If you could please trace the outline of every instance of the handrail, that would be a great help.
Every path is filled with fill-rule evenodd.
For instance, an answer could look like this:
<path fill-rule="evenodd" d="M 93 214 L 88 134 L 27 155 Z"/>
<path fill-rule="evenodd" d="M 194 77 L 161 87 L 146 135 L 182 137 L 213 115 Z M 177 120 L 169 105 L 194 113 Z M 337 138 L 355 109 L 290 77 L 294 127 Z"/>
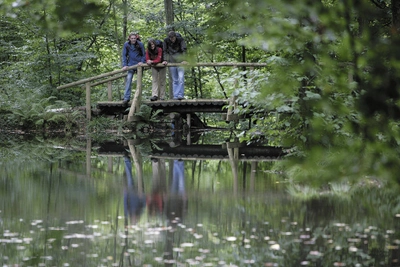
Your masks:
<path fill-rule="evenodd" d="M 120 73 L 133 69 L 137 68 L 138 65 L 133 65 L 135 66 L 131 66 L 124 70 L 122 69 L 116 70 L 111 72 L 103 73 L 103 74 L 88 78 L 80 80 L 60 86 L 57 87 L 58 91 L 59 90 L 82 84 L 84 84 L 95 80 L 98 79 L 106 77 Z"/>
<path fill-rule="evenodd" d="M 199 63 L 191 64 L 189 63 L 185 65 L 194 66 L 224 66 L 241 67 L 265 67 L 269 65 L 266 63 L 254 63 L 236 62 L 215 62 L 213 63 Z M 168 65 L 170 65 L 169 63 Z"/>
<path fill-rule="evenodd" d="M 161 63 L 151 67 L 163 67 L 183 66 L 187 66 L 191 67 L 196 66 L 222 66 L 245 67 L 261 67 L 268 66 L 268 63 L 254 63 L 232 62 L 220 62 L 214 63 L 209 63 L 169 63 L 166 65 L 161 64 Z M 56 87 L 59 90 L 86 83 L 109 76 L 110 76 L 130 70 L 135 69 L 140 65 L 135 65 L 131 66 L 124 70 L 122 69 L 116 70 L 99 75 L 87 78 L 70 83 Z M 142 64 L 141 66 L 145 68 L 150 67 L 146 64 Z"/>
<path fill-rule="evenodd" d="M 94 83 L 91 84 L 92 88 L 93 87 L 103 84 L 107 82 L 109 82 L 122 78 L 126 77 L 126 74 L 120 74 L 122 75 L 115 76 L 101 81 Z"/>

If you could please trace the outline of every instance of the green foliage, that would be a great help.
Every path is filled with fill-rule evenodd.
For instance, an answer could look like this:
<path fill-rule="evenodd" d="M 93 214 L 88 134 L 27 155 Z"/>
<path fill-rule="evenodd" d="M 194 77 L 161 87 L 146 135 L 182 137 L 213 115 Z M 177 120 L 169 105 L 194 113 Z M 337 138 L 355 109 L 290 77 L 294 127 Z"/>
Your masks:
<path fill-rule="evenodd" d="M 30 17 L 33 23 L 44 29 L 51 31 L 58 31 L 60 35 L 61 35 L 76 31 L 76 29 L 91 31 L 95 30 L 95 27 L 87 27 L 89 24 L 82 24 L 82 20 L 86 20 L 100 15 L 103 11 L 104 7 L 102 1 L 92 0 L 94 1 L 73 0 L 68 2 L 60 0 L 52 1 L 48 0 L 42 1 L 35 0 L 31 1 L 24 1 L 24 0 L 16 2 L 15 1 L 5 0 L 0 3 L 1 16 L 15 18 L 19 16 L 21 12 L 29 12 L 31 13 Z"/>
<path fill-rule="evenodd" d="M 318 1 L 309 6 L 305 1 L 271 1 L 267 2 L 251 1 L 247 4 L 237 1 L 229 1 L 229 5 L 217 11 L 232 14 L 241 14 L 241 19 L 237 19 L 234 24 L 228 20 L 219 20 L 221 27 L 225 27 L 244 36 L 237 41 L 244 45 L 265 50 L 266 54 L 272 55 L 265 60 L 270 64 L 266 77 L 256 77 L 263 85 L 260 90 L 255 86 L 255 96 L 248 90 L 241 89 L 239 93 L 245 99 L 256 98 L 268 108 L 274 111 L 275 121 L 281 122 L 271 129 L 266 123 L 261 131 L 267 133 L 278 130 L 283 146 L 294 147 L 296 153 L 281 163 L 281 168 L 289 173 L 290 177 L 302 181 L 311 181 L 318 186 L 333 181 L 360 179 L 364 175 L 375 175 L 381 178 L 396 181 L 399 163 L 398 138 L 397 127 L 399 90 L 396 85 L 399 80 L 399 73 L 394 71 L 398 64 L 398 35 L 391 35 L 388 27 L 392 13 L 386 4 L 380 9 L 368 3 L 354 3 L 350 1 L 322 3 Z M 239 112 L 248 112 L 245 108 Z M 250 80 L 250 85 L 257 84 Z"/>
<path fill-rule="evenodd" d="M 0 101 L 3 114 L 12 114 L 10 123 L 19 120 L 28 128 L 39 128 L 62 119 L 58 115 L 44 114 L 44 104 L 39 101 L 54 96 L 72 106 L 83 105 L 84 93 L 81 87 L 60 91 L 54 90 L 56 86 L 120 68 L 120 48 L 125 39 L 126 32 L 138 31 L 145 43 L 149 36 L 162 39 L 171 27 L 183 35 L 188 45 L 188 62 L 250 61 L 267 63 L 268 67 L 254 70 L 219 68 L 188 68 L 185 75 L 185 90 L 188 98 L 228 98 L 236 94 L 240 105 L 234 112 L 241 115 L 254 111 L 254 123 L 249 131 L 244 123 L 227 126 L 242 131 L 239 135 L 242 141 L 253 142 L 255 136 L 263 136 L 270 144 L 293 148 L 291 156 L 279 166 L 300 181 L 313 180 L 317 185 L 342 180 L 355 180 L 366 175 L 373 175 L 397 182 L 396 172 L 400 171 L 398 144 L 400 139 L 398 127 L 400 93 L 398 88 L 400 54 L 397 49 L 400 39 L 396 33 L 395 20 L 400 12 L 387 1 L 364 2 L 342 1 L 247 1 L 181 1 L 174 6 L 175 20 L 173 25 L 164 25 L 163 2 L 112 2 L 75 0 L 67 3 L 60 1 L 23 1 L 17 2 L 3 1 L 0 25 L 1 30 Z M 101 119 L 88 127 L 90 131 L 97 132 L 107 126 L 114 130 L 124 128 Z M 94 90 L 92 96 L 95 101 L 105 98 L 105 90 Z M 149 85 L 149 75 L 145 75 L 144 84 Z M 146 120 L 154 120 L 149 113 L 145 113 Z M 26 104 L 33 101 L 38 102 L 36 106 Z"/>
<path fill-rule="evenodd" d="M 90 121 L 88 123 L 87 129 L 89 133 L 96 134 L 101 134 L 105 132 L 106 131 L 116 131 L 122 127 L 121 122 L 115 119 L 115 118 L 103 116 L 99 116 L 99 117 L 94 118 Z"/>
<path fill-rule="evenodd" d="M 74 110 L 64 101 L 54 101 L 55 97 L 49 97 L 30 102 L 25 102 L 23 106 L 21 106 L 17 109 L 13 109 L 10 114 L 5 115 L 5 118 L 8 124 L 8 127 L 12 126 L 27 131 L 34 131 L 45 132 L 61 130 L 65 132 L 70 132 L 78 130 L 78 126 L 83 119 L 82 111 Z"/>

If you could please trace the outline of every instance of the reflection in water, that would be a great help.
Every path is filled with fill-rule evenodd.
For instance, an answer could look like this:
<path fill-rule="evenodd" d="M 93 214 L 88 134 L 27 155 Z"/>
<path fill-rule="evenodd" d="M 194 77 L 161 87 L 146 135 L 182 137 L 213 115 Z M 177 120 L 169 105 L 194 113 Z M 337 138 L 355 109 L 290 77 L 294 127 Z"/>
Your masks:
<path fill-rule="evenodd" d="M 43 142 L 35 149 L 26 143 L 10 152 L 5 145 L 0 150 L 3 155 L 14 154 L 24 158 L 8 162 L 4 159 L 0 163 L 0 266 L 207 266 L 400 266 L 400 200 L 398 191 L 389 188 L 359 185 L 345 192 L 343 196 L 326 194 L 312 199 L 293 198 L 287 194 L 287 181 L 281 176 L 270 171 L 273 162 L 259 161 L 251 164 L 239 154 L 234 169 L 220 147 L 208 146 L 194 148 L 184 144 L 177 147 L 179 153 L 171 155 L 162 151 L 152 151 L 153 158 L 138 156 L 140 148 L 131 142 L 131 155 L 124 154 L 127 144 L 107 155 L 77 151 L 68 154 L 53 145 L 43 153 Z M 84 161 L 87 154 L 91 169 L 89 177 Z M 237 172 L 237 193 L 233 184 L 233 171 Z M 56 156 L 58 164 L 49 164 Z M 201 153 L 205 158 L 194 158 Z M 50 155 L 46 159 L 37 155 Z M 217 160 L 211 157 L 219 153 Z M 124 210 L 126 216 L 120 216 Z"/>
<path fill-rule="evenodd" d="M 171 194 L 174 195 L 181 197 L 179 198 L 184 198 L 185 194 L 186 196 L 185 185 L 184 164 L 184 160 L 174 160 L 173 163 L 173 173 L 171 189 Z"/>
<path fill-rule="evenodd" d="M 183 160 L 172 160 L 172 177 L 169 190 L 167 190 L 166 180 L 166 174 L 165 159 L 153 159 L 151 160 L 152 170 L 152 188 L 150 193 L 147 197 L 147 211 L 150 218 L 161 218 L 165 216 L 167 221 L 165 239 L 164 260 L 166 266 L 171 266 L 175 261 L 173 258 L 173 248 L 180 245 L 176 243 L 175 238 L 176 228 L 178 224 L 182 224 L 184 216 L 187 211 L 187 198 L 185 184 L 185 164 Z"/>
<path fill-rule="evenodd" d="M 184 161 L 180 160 L 173 160 L 173 173 L 171 187 L 167 199 L 166 212 L 168 225 L 168 230 L 166 234 L 166 238 L 164 255 L 165 265 L 168 266 L 172 266 L 171 264 L 176 263 L 173 259 L 173 247 L 178 247 L 179 245 L 175 239 L 176 229 L 177 225 L 183 223 L 183 218 L 187 211 L 187 200 L 185 184 L 184 165 L 185 167 Z"/>
<path fill-rule="evenodd" d="M 152 188 L 150 193 L 147 198 L 147 205 L 148 213 L 150 217 L 158 217 L 158 218 L 162 217 L 164 209 L 164 199 L 166 192 L 166 177 L 165 160 L 161 159 L 151 159 L 152 169 Z"/>
<path fill-rule="evenodd" d="M 132 166 L 130 158 L 128 156 L 124 156 L 124 160 L 126 177 L 126 186 L 124 192 L 124 208 L 125 220 L 129 219 L 131 226 L 137 223 L 146 205 L 146 197 L 142 194 L 142 190 L 138 190 L 138 184 L 135 185 L 132 174 Z M 125 224 L 128 224 L 127 220 Z"/>

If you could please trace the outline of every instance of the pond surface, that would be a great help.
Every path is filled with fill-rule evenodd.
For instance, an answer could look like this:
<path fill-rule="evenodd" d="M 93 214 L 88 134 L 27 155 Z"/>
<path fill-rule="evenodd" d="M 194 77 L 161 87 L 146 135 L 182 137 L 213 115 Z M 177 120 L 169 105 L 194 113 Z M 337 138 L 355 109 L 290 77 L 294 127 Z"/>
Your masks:
<path fill-rule="evenodd" d="M 1 142 L 0 191 L 0 265 L 5 266 L 400 266 L 400 203 L 397 191 L 380 187 L 375 183 L 367 183 L 329 193 L 321 193 L 319 197 L 308 198 L 307 193 L 294 195 L 288 178 L 271 170 L 275 161 L 273 157 L 256 156 L 244 159 L 240 153 L 235 157 L 235 152 L 217 155 L 216 147 L 191 147 L 187 149 L 162 151 L 162 143 L 141 142 L 127 140 L 98 143 L 83 139 L 70 140 L 34 138 L 30 140 L 3 138 Z M 222 148 L 230 147 L 226 143 Z M 208 154 L 203 151 L 215 151 Z"/>

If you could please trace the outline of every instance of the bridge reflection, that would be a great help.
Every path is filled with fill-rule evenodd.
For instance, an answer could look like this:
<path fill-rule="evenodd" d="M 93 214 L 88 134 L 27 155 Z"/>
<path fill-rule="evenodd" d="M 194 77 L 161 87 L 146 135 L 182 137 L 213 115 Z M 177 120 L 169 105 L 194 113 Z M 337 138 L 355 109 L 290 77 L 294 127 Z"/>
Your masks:
<path fill-rule="evenodd" d="M 246 145 L 239 142 L 228 142 L 216 145 L 208 144 L 188 144 L 182 143 L 177 146 L 172 142 L 168 143 L 159 141 L 152 143 L 152 148 L 149 154 L 150 158 L 171 159 L 200 160 L 204 159 L 225 160 L 261 161 L 268 161 L 279 160 L 285 153 L 282 148 L 270 146 Z M 119 142 L 104 142 L 99 145 L 98 151 L 99 155 L 121 156 L 128 150 L 136 151 L 135 146 L 140 145 L 147 140 L 133 139 Z"/>
<path fill-rule="evenodd" d="M 187 144 L 183 143 L 177 146 L 171 144 L 165 141 L 161 141 L 153 142 L 147 139 L 132 139 L 126 140 L 109 141 L 95 144 L 96 152 L 99 156 L 116 157 L 121 157 L 129 155 L 133 162 L 138 177 L 138 181 L 142 181 L 143 173 L 143 156 L 141 151 L 146 147 L 145 156 L 157 161 L 180 160 L 186 161 L 211 160 L 229 161 L 232 169 L 234 191 L 238 191 L 238 170 L 239 162 L 251 162 L 252 174 L 257 165 L 257 162 L 270 161 L 275 161 L 280 159 L 286 154 L 283 148 L 269 146 L 247 145 L 241 143 L 236 140 L 232 142 L 227 142 L 215 145 L 209 144 Z M 87 174 L 90 178 L 91 168 L 91 163 L 92 143 L 88 138 L 87 155 Z M 109 160 L 109 164 L 112 164 L 113 160 Z M 139 183 L 138 188 L 143 186 Z M 112 165 L 108 167 L 112 170 Z"/>

